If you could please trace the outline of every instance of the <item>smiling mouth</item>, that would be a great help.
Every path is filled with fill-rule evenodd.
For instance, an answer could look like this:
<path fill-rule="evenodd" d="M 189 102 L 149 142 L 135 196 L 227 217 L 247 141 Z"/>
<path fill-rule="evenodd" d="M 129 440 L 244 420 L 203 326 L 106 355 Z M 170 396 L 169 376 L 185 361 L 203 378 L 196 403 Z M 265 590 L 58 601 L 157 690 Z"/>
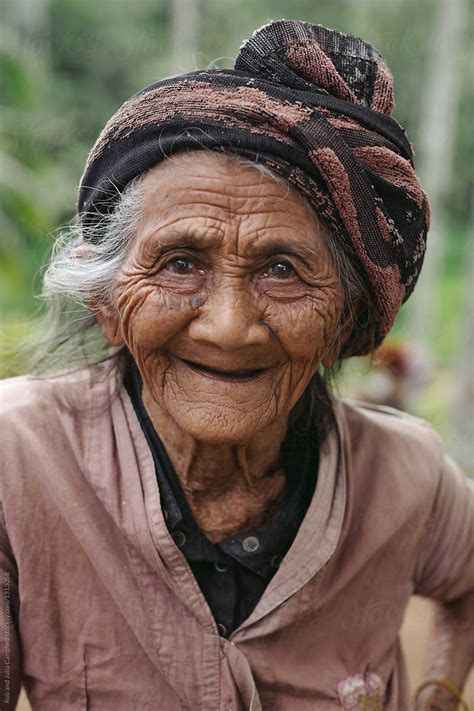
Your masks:
<path fill-rule="evenodd" d="M 268 370 L 268 368 L 251 369 L 230 371 L 225 371 L 208 367 L 202 364 L 190 361 L 182 358 L 178 358 L 182 363 L 195 372 L 197 372 L 206 377 L 217 380 L 229 382 L 243 382 L 253 380 L 260 376 Z"/>

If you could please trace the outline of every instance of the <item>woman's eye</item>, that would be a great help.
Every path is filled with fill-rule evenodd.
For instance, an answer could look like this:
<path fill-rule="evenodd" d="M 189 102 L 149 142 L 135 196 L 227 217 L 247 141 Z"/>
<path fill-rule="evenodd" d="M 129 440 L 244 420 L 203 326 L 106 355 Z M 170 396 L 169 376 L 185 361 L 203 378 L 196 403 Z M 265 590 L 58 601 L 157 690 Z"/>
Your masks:
<path fill-rule="evenodd" d="M 287 279 L 291 277 L 295 274 L 294 270 L 292 266 L 289 262 L 283 261 L 278 261 L 270 265 L 266 271 L 265 274 L 271 277 L 279 279 Z"/>
<path fill-rule="evenodd" d="M 165 268 L 176 274 L 183 275 L 187 275 L 193 273 L 195 266 L 192 260 L 188 258 L 184 257 L 176 257 L 171 259 L 166 263 Z"/>

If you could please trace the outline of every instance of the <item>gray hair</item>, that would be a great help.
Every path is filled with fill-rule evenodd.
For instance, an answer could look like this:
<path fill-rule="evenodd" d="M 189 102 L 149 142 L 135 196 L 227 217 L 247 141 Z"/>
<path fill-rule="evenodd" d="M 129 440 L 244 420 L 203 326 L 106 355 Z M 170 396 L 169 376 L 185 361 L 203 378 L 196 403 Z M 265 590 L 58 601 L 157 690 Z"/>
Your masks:
<path fill-rule="evenodd" d="M 81 226 L 77 219 L 62 232 L 56 242 L 48 265 L 44 273 L 41 297 L 46 303 L 47 309 L 38 334 L 33 338 L 31 371 L 36 372 L 58 372 L 101 362 L 118 356 L 124 349 L 109 347 L 96 318 L 97 310 L 100 305 L 111 303 L 112 289 L 116 275 L 126 256 L 142 215 L 143 179 L 146 173 L 134 179 L 122 192 L 113 211 L 91 227 Z M 341 333 L 348 319 L 358 321 L 358 314 L 354 312 L 354 305 L 362 303 L 367 307 L 371 302 L 366 282 L 359 273 L 352 258 L 328 230 L 323 227 L 323 234 L 331 253 L 343 291 L 343 305 L 338 332 L 334 336 L 342 349 Z M 296 193 L 295 189 L 284 179 L 262 164 L 239 156 L 231 156 L 240 163 L 252 167 Z"/>

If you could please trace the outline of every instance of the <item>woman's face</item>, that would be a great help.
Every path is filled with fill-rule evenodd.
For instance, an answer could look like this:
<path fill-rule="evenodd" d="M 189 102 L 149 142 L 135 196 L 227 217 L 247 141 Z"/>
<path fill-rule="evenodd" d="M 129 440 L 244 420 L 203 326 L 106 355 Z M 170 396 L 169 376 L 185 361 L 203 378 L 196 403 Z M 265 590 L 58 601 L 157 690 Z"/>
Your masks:
<path fill-rule="evenodd" d="M 307 386 L 320 361 L 330 364 L 337 356 L 335 344 L 341 305 L 341 292 L 336 270 L 310 207 L 293 190 L 225 156 L 199 151 L 181 154 L 151 170 L 144 179 L 144 195 L 140 225 L 128 255 L 115 281 L 112 307 L 102 310 L 101 322 L 111 344 L 126 343 L 140 371 L 149 395 L 180 427 L 199 440 L 216 443 L 243 443 L 282 417 L 286 417 Z"/>

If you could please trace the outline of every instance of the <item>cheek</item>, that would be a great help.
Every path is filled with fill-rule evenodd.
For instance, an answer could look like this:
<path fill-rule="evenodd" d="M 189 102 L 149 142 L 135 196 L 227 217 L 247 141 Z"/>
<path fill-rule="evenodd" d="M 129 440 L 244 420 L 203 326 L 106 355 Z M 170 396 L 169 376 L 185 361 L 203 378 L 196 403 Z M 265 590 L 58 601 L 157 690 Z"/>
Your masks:
<path fill-rule="evenodd" d="M 124 289 L 118 299 L 118 305 L 124 337 L 133 355 L 138 351 L 145 352 L 157 349 L 181 330 L 192 317 L 195 306 L 194 302 L 199 301 L 199 296 L 190 298 L 168 293 L 162 289 L 157 289 L 156 285 L 143 284 L 133 289 Z"/>
<path fill-rule="evenodd" d="M 268 323 L 278 338 L 291 362 L 298 363 L 302 366 L 308 365 L 317 366 L 334 339 L 339 316 L 339 303 L 338 290 L 331 288 L 326 288 L 290 304 L 279 304 L 278 308 L 272 307 L 268 314 Z"/>

